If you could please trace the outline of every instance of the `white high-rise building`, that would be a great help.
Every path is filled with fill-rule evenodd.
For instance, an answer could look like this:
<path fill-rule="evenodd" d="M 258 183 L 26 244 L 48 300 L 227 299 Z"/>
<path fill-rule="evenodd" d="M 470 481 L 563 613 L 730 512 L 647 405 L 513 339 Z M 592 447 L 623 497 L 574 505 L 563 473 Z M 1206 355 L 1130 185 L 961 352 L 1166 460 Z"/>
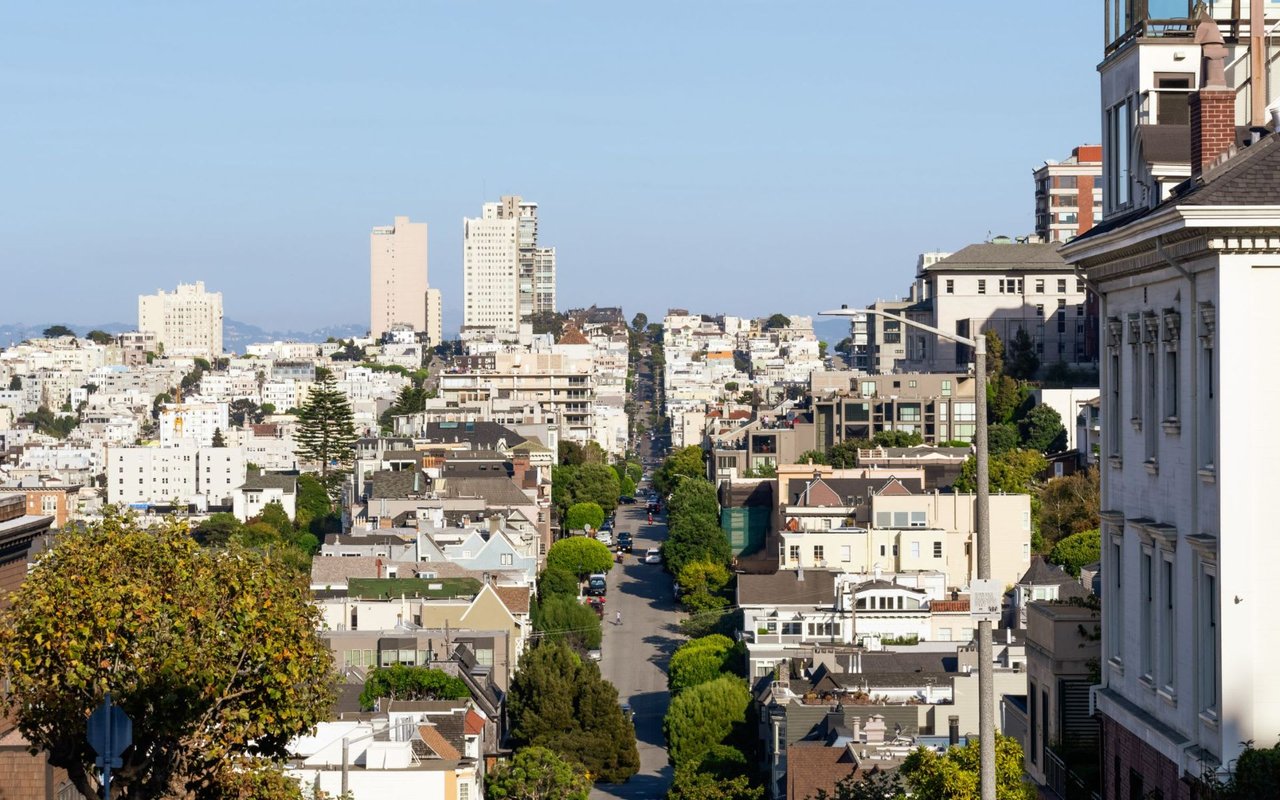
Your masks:
<path fill-rule="evenodd" d="M 439 289 L 427 288 L 427 318 L 426 331 L 430 338 L 430 346 L 439 346 L 443 341 L 443 320 L 442 295 Z"/>
<path fill-rule="evenodd" d="M 504 196 L 500 202 L 484 204 L 480 218 L 464 219 L 464 328 L 488 328 L 512 335 L 518 331 L 520 323 L 538 311 L 555 311 L 555 249 L 538 247 L 537 204 L 515 196 Z"/>
<path fill-rule="evenodd" d="M 159 289 L 156 294 L 138 296 L 138 328 L 140 332 L 154 334 L 158 345 L 163 346 L 165 355 L 211 358 L 221 357 L 223 350 L 223 318 L 222 295 L 218 292 L 206 292 L 203 282 L 198 281 L 193 284 L 179 284 L 172 294 Z"/>
<path fill-rule="evenodd" d="M 378 226 L 373 228 L 370 235 L 370 258 L 371 304 L 370 335 L 376 339 L 397 325 L 408 326 L 415 331 L 429 331 L 428 290 L 428 227 L 426 223 L 414 223 L 406 216 L 396 216 L 392 226 Z"/>

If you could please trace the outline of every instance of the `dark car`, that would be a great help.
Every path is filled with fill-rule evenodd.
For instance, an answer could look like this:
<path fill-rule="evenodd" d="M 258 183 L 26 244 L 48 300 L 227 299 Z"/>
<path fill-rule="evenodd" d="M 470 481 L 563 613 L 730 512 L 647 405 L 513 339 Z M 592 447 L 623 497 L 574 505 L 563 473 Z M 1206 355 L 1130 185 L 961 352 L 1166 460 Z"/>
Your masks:
<path fill-rule="evenodd" d="M 619 498 L 619 503 L 628 505 L 637 503 L 635 497 L 631 496 L 623 496 Z"/>
<path fill-rule="evenodd" d="M 616 545 L 618 550 L 629 553 L 633 551 L 633 536 L 630 532 L 625 531 L 620 532 L 616 540 Z"/>

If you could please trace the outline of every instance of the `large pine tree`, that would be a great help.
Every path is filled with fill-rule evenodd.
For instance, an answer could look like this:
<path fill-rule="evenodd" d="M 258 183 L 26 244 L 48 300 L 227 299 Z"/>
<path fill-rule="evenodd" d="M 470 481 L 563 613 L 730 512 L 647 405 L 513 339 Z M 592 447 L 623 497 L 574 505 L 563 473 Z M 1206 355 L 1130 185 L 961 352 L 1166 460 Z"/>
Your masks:
<path fill-rule="evenodd" d="M 337 388 L 332 375 L 327 375 L 310 389 L 307 399 L 299 411 L 300 424 L 296 437 L 298 444 L 298 453 L 302 458 L 317 461 L 320 465 L 322 478 L 327 478 L 332 467 L 341 471 L 353 458 L 356 436 L 352 409 L 345 395 Z"/>

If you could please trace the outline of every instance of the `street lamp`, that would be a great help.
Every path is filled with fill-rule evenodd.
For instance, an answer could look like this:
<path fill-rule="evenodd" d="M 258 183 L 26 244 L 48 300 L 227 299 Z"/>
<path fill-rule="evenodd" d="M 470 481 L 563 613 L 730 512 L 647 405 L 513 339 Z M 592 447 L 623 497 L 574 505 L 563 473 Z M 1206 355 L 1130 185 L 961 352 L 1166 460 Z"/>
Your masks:
<path fill-rule="evenodd" d="M 977 576 L 980 581 L 989 581 L 991 577 L 987 403 L 986 380 L 986 339 L 981 334 L 971 338 L 944 331 L 898 315 L 875 309 L 850 310 L 846 304 L 839 310 L 820 312 L 821 316 L 856 317 L 862 315 L 877 315 L 973 348 L 975 369 L 976 423 L 975 448 L 976 452 Z M 979 737 L 980 749 L 980 800 L 996 800 L 995 737 L 995 717 L 993 675 L 993 626 L 989 616 L 978 620 Z"/>

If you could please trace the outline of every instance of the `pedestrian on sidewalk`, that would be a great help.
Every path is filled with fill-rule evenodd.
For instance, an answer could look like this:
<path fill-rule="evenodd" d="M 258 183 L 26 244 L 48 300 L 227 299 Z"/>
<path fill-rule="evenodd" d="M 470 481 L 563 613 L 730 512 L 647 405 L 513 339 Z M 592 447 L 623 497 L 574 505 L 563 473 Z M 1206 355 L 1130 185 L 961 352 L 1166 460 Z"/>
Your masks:
<path fill-rule="evenodd" d="M 616 610 L 615 617 L 615 625 L 619 626 L 622 624 L 621 619 L 621 612 Z"/>

